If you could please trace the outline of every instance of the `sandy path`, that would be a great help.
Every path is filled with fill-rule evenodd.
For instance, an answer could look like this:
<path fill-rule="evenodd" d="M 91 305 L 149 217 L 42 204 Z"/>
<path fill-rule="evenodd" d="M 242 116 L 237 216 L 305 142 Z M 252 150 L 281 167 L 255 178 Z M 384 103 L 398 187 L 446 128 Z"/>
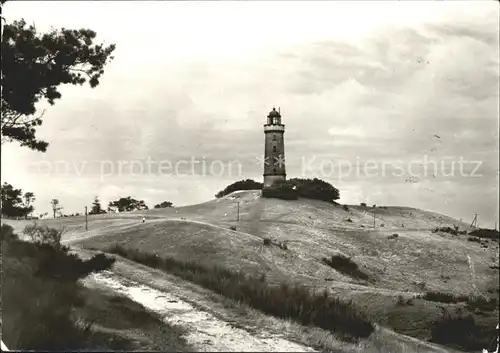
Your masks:
<path fill-rule="evenodd" d="M 148 286 L 132 281 L 108 271 L 92 275 L 92 280 L 119 293 L 127 296 L 150 310 L 160 314 L 167 323 L 185 328 L 188 334 L 184 337 L 189 345 L 198 351 L 270 351 L 293 352 L 315 352 L 314 349 L 288 341 L 282 338 L 263 333 L 253 334 L 243 329 L 234 327 L 209 313 L 195 308 L 189 303 L 170 293 L 160 291 Z"/>

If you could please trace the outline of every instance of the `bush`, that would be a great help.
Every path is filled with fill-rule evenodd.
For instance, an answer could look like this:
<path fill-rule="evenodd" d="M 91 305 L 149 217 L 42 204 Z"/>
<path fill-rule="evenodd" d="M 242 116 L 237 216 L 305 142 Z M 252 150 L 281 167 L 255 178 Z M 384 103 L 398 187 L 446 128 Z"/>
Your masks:
<path fill-rule="evenodd" d="M 469 232 L 469 235 L 477 237 L 477 238 L 490 239 L 498 242 L 500 238 L 500 233 L 498 230 L 490 229 L 478 229 L 473 231 Z"/>
<path fill-rule="evenodd" d="M 359 206 L 366 207 L 367 207 L 367 204 L 363 202 L 359 204 L 361 205 Z"/>
<path fill-rule="evenodd" d="M 298 197 L 321 200 L 328 202 L 332 202 L 339 199 L 339 190 L 330 184 L 324 181 L 317 178 L 309 179 L 294 178 L 287 181 L 289 184 L 296 187 L 298 193 Z"/>
<path fill-rule="evenodd" d="M 344 205 L 342 206 L 343 210 L 348 211 L 349 211 L 349 209 L 348 205 Z"/>
<path fill-rule="evenodd" d="M 481 241 L 479 238 L 475 237 L 471 237 L 473 236 L 469 237 L 468 238 L 467 240 L 471 242 L 475 242 L 480 243 Z"/>
<path fill-rule="evenodd" d="M 365 273 L 359 269 L 357 264 L 349 258 L 345 256 L 340 254 L 335 254 L 337 255 L 332 255 L 330 259 L 324 258 L 321 260 L 327 265 L 344 274 L 360 279 L 364 280 L 368 280 L 369 276 Z"/>
<path fill-rule="evenodd" d="M 265 275 L 258 278 L 250 277 L 238 272 L 233 272 L 217 266 L 207 267 L 194 262 L 186 262 L 166 257 L 161 259 L 155 255 L 140 252 L 136 249 L 125 248 L 118 245 L 107 250 L 132 260 L 150 266 L 158 268 L 184 279 L 202 286 L 226 297 L 246 304 L 267 314 L 282 318 L 291 319 L 305 325 L 314 325 L 324 329 L 331 330 L 346 337 L 368 337 L 374 330 L 373 324 L 353 306 L 352 302 L 345 303 L 329 295 L 327 291 L 319 295 L 308 289 L 297 285 L 282 284 L 279 286 L 266 284 Z"/>
<path fill-rule="evenodd" d="M 467 307 L 471 310 L 477 310 L 485 312 L 493 312 L 498 309 L 498 302 L 496 298 L 474 297 L 469 299 L 467 303 Z"/>
<path fill-rule="evenodd" d="M 449 227 L 437 227 L 432 231 L 435 233 L 439 232 L 443 232 L 448 233 L 454 235 L 462 235 L 468 233 L 465 231 L 460 231 L 458 226 L 455 225 L 453 228 Z"/>
<path fill-rule="evenodd" d="M 298 193 L 296 189 L 291 185 L 286 182 L 276 182 L 272 185 L 264 188 L 262 192 L 262 196 L 268 198 L 276 198 L 286 200 L 298 200 Z"/>
<path fill-rule="evenodd" d="M 468 296 L 456 296 L 453 294 L 434 291 L 429 291 L 419 298 L 424 299 L 429 301 L 445 303 L 451 303 L 466 302 L 470 299 L 469 298 Z"/>
<path fill-rule="evenodd" d="M 235 231 L 237 230 L 236 226 L 230 226 L 229 229 Z"/>
<path fill-rule="evenodd" d="M 496 298 L 487 298 L 480 296 L 475 297 L 460 295 L 456 295 L 449 293 L 445 293 L 433 291 L 430 291 L 419 297 L 419 298 L 424 299 L 429 301 L 445 303 L 452 304 L 463 302 L 467 303 L 467 308 L 472 311 L 477 310 L 485 312 L 490 312 L 495 311 L 498 307 L 498 302 Z"/>
<path fill-rule="evenodd" d="M 352 223 L 353 222 L 351 218 L 347 218 L 346 221 L 350 223 Z"/>
<path fill-rule="evenodd" d="M 267 238 L 264 238 L 263 243 L 265 246 L 270 246 L 272 243 L 271 239 Z"/>
<path fill-rule="evenodd" d="M 492 336 L 496 335 L 495 328 L 485 328 L 477 325 L 474 318 L 470 313 L 466 314 L 460 311 L 457 313 L 452 314 L 447 311 L 444 311 L 441 317 L 432 324 L 431 329 L 431 342 L 444 345 L 453 346 L 464 350 L 471 351 L 480 350 L 489 345 Z"/>
<path fill-rule="evenodd" d="M 33 230 L 30 234 L 40 241 L 33 243 L 20 240 L 13 234 L 12 226 L 2 225 L 1 229 L 2 259 L 1 263 L 2 279 L 2 299 L 3 339 L 11 350 L 78 350 L 93 347 L 97 344 L 91 330 L 91 323 L 85 322 L 75 316 L 75 308 L 82 307 L 85 302 L 82 296 L 83 288 L 78 280 L 92 272 L 110 268 L 114 260 L 100 254 L 87 261 L 83 261 L 75 255 L 68 253 L 68 248 L 56 244 L 58 231 L 44 227 L 40 234 Z"/>
<path fill-rule="evenodd" d="M 54 228 L 50 228 L 45 225 L 41 226 L 34 223 L 34 224 L 26 226 L 23 232 L 25 235 L 29 236 L 33 243 L 43 244 L 47 244 L 57 248 L 60 247 L 60 243 L 64 230 L 62 229 L 58 230 Z"/>
<path fill-rule="evenodd" d="M 243 190 L 260 190 L 263 188 L 263 184 L 259 182 L 257 182 L 251 179 L 247 179 L 245 180 L 241 180 L 229 185 L 223 190 L 218 192 L 215 196 L 216 198 L 220 198 L 229 194 L 236 191 Z"/>
<path fill-rule="evenodd" d="M 399 235 L 396 233 L 393 234 L 387 237 L 389 239 L 397 239 Z"/>
<path fill-rule="evenodd" d="M 269 187 L 265 187 L 263 190 L 262 196 L 270 198 L 277 198 L 287 200 L 295 200 L 300 197 L 302 198 L 315 199 L 332 203 L 339 198 L 339 191 L 330 184 L 317 178 L 311 179 L 306 179 L 295 178 L 284 181 L 277 181 Z"/>
<path fill-rule="evenodd" d="M 402 306 L 406 305 L 407 303 L 407 302 L 403 296 L 401 295 L 399 295 L 397 301 L 397 305 Z"/>
<path fill-rule="evenodd" d="M 2 224 L 1 227 L 0 237 L 1 241 L 7 241 L 18 240 L 18 236 L 13 232 L 13 228 L 9 225 L 5 224 Z"/>

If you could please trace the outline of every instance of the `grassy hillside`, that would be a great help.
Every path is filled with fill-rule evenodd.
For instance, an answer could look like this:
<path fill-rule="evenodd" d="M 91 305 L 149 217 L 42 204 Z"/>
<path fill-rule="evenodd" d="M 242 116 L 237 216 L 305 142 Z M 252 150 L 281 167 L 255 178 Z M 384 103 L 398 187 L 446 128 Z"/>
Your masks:
<path fill-rule="evenodd" d="M 341 297 L 352 299 L 378 322 L 399 332 L 428 340 L 432 322 L 441 316 L 442 308 L 453 311 L 466 304 L 448 304 L 420 299 L 410 299 L 430 291 L 445 292 L 457 295 L 498 297 L 498 269 L 492 268 L 498 261 L 498 242 L 489 240 L 482 244 L 468 241 L 468 235 L 454 235 L 442 232 L 432 232 L 436 227 L 457 226 L 462 230 L 470 230 L 467 224 L 443 215 L 406 207 L 341 206 L 313 200 L 286 201 L 261 198 L 260 191 L 241 191 L 206 203 L 185 207 L 149 210 L 118 214 L 89 216 L 89 232 L 84 231 L 84 217 L 78 217 L 43 221 L 48 224 L 67 227 L 68 231 L 66 238 L 82 246 L 103 249 L 113 245 L 120 245 L 181 260 L 191 260 L 208 265 L 216 264 L 235 270 L 257 275 L 265 274 L 269 282 L 298 282 L 319 290 L 327 289 Z M 336 254 L 343 255 L 351 259 L 368 277 L 363 280 L 333 268 L 321 260 Z M 495 312 L 478 313 L 477 321 L 493 328 L 496 324 Z M 18 221 L 15 227 L 24 227 L 25 221 Z M 147 218 L 146 224 L 141 222 L 142 215 Z M 286 250 L 278 245 L 286 242 Z M 239 223 L 237 221 L 239 202 Z"/>

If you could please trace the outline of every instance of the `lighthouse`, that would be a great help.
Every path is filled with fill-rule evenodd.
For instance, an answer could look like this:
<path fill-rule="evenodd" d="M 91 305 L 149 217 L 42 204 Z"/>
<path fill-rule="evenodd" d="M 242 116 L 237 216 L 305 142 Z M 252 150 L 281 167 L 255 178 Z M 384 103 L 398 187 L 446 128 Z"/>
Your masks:
<path fill-rule="evenodd" d="M 264 187 L 271 186 L 276 180 L 286 180 L 285 158 L 284 139 L 285 126 L 281 122 L 281 115 L 279 110 L 277 111 L 273 106 L 273 110 L 267 115 L 267 122 L 264 126 L 265 139 L 264 170 L 263 178 L 264 176 Z"/>

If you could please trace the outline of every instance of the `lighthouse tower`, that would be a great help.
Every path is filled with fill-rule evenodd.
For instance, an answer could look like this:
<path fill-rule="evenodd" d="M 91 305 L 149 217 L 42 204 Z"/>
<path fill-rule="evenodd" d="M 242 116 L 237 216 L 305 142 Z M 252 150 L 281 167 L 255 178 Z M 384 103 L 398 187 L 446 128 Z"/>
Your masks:
<path fill-rule="evenodd" d="M 281 122 L 281 117 L 280 112 L 273 107 L 273 110 L 267 115 L 267 123 L 264 125 L 265 141 L 264 177 L 264 187 L 270 186 L 277 180 L 286 180 L 285 159 L 284 138 L 285 126 Z"/>

